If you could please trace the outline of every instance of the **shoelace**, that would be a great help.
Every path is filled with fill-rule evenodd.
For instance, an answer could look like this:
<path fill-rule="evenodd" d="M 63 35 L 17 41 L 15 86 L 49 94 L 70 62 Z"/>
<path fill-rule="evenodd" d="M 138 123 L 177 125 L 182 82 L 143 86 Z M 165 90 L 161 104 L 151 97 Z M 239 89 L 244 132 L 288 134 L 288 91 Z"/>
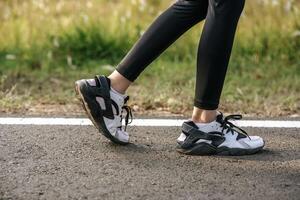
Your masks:
<path fill-rule="evenodd" d="M 126 104 L 129 99 L 129 96 L 127 96 L 124 100 L 124 105 L 122 106 L 122 110 L 120 115 L 121 121 L 121 126 L 122 124 L 122 122 L 124 118 L 123 113 L 124 109 L 126 111 L 125 120 L 125 126 L 124 131 L 126 131 L 128 124 L 132 123 L 133 118 L 132 114 L 132 110 L 131 107 L 127 106 Z M 122 126 L 119 127 L 118 128 L 122 129 Z M 130 118 L 130 122 L 129 120 Z"/>
<path fill-rule="evenodd" d="M 242 115 L 234 114 L 236 115 L 229 115 L 225 117 L 225 118 L 220 121 L 222 129 L 222 134 L 224 130 L 227 129 L 226 134 L 230 132 L 231 132 L 233 136 L 234 135 L 234 131 L 236 131 L 246 136 L 250 139 L 250 138 L 247 133 L 247 132 L 242 129 L 239 127 L 235 125 L 232 122 L 228 121 L 232 119 L 236 120 L 240 120 L 242 119 Z"/>

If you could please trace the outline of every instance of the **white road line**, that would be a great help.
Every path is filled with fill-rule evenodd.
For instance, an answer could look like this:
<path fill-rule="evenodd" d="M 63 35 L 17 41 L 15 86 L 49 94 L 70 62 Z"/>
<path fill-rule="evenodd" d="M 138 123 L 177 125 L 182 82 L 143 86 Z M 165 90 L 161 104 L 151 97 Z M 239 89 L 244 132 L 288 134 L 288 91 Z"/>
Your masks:
<path fill-rule="evenodd" d="M 0 125 L 65 125 L 69 126 L 76 125 L 84 126 L 88 125 L 92 125 L 91 121 L 86 118 L 13 118 L 5 117 L 0 119 Z M 272 128 L 300 128 L 300 121 L 266 120 L 241 120 L 233 122 L 242 127 L 251 127 Z M 181 126 L 184 120 L 174 119 L 134 119 L 132 124 L 129 126 L 141 126 L 162 127 L 168 127 Z"/>

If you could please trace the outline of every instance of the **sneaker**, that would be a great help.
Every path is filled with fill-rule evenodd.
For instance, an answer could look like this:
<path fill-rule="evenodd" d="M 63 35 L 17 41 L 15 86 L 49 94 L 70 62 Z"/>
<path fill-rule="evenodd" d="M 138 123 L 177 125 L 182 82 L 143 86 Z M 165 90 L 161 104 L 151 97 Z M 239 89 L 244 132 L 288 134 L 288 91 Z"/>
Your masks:
<path fill-rule="evenodd" d="M 264 141 L 261 137 L 255 136 L 250 136 L 242 129 L 238 127 L 228 120 L 234 119 L 235 120 L 243 119 L 241 115 L 230 115 L 224 118 L 222 113 L 217 116 L 216 120 L 210 123 L 204 124 L 196 124 L 192 121 L 187 121 L 183 123 L 182 128 L 182 132 L 177 141 L 178 145 L 177 150 L 181 153 L 193 155 L 210 155 L 214 154 L 225 155 L 244 155 L 253 154 L 263 149 L 264 145 Z"/>
<path fill-rule="evenodd" d="M 104 76 L 97 76 L 93 79 L 79 80 L 75 82 L 75 89 L 77 94 L 79 98 L 82 102 L 84 108 L 88 116 L 96 128 L 106 137 L 115 143 L 124 145 L 129 143 L 129 136 L 127 132 L 126 133 L 126 128 L 129 123 L 129 117 L 132 122 L 132 115 L 130 107 L 126 105 L 127 101 L 129 100 L 129 96 L 121 94 L 114 90 L 110 85 L 110 79 Z M 122 127 L 122 121 L 125 117 L 125 128 Z M 124 109 L 127 115 L 123 116 L 123 113 Z"/>

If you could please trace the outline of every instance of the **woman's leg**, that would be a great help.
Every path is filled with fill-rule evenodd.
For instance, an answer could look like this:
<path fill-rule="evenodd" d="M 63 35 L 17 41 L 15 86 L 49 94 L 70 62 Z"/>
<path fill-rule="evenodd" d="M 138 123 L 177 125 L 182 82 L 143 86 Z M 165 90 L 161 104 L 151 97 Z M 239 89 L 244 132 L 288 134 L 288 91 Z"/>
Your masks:
<path fill-rule="evenodd" d="M 216 110 L 218 107 L 220 97 L 222 90 L 227 69 L 235 34 L 238 21 L 244 6 L 245 0 L 209 0 L 208 12 L 199 45 L 198 54 L 196 87 L 193 118 L 193 121 L 200 122 L 205 122 L 214 121 L 216 114 Z"/>
<path fill-rule="evenodd" d="M 112 73 L 109 77 L 111 80 L 112 87 L 120 93 L 124 93 L 129 86 L 150 63 L 156 58 L 176 40 L 184 33 L 196 24 L 205 18 L 207 14 L 208 0 L 178 0 L 155 20 L 133 47 L 117 67 L 116 71 Z"/>
<path fill-rule="evenodd" d="M 94 124 L 103 135 L 112 141 L 119 144 L 128 144 L 129 140 L 129 136 L 126 130 L 129 120 L 132 115 L 130 110 L 126 104 L 129 98 L 124 94 L 126 90 L 130 85 L 149 64 L 156 58 L 180 36 L 194 25 L 206 17 L 208 5 L 208 0 L 179 0 L 175 3 L 156 19 L 117 67 L 116 71 L 111 74 L 108 78 L 102 75 L 97 76 L 93 79 L 86 79 L 75 81 L 75 87 L 76 91 L 89 117 Z M 121 125 L 123 117 L 125 120 L 125 127 Z M 126 117 L 122 115 L 126 113 Z M 121 111 L 126 110 L 124 113 Z"/>
<path fill-rule="evenodd" d="M 213 154 L 228 155 L 242 155 L 253 154 L 263 149 L 265 142 L 260 136 L 249 136 L 247 132 L 230 122 L 231 118 L 237 120 L 242 119 L 242 115 L 231 115 L 224 117 L 221 113 L 217 115 L 216 110 L 218 106 L 229 60 L 236 28 L 239 18 L 244 6 L 245 0 L 209 0 L 208 13 L 199 46 L 195 102 L 194 104 L 195 108 L 192 121 L 187 121 L 182 124 L 182 132 L 177 140 L 178 144 L 177 150 L 182 153 L 192 155 L 209 155 Z"/>

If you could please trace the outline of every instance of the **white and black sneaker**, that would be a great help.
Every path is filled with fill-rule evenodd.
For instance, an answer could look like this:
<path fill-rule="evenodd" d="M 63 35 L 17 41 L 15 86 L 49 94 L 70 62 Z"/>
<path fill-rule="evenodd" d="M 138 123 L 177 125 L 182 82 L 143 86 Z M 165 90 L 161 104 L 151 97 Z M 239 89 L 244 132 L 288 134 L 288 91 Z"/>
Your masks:
<path fill-rule="evenodd" d="M 241 115 L 230 115 L 224 118 L 222 113 L 217 116 L 216 120 L 210 123 L 204 124 L 196 124 L 192 121 L 187 121 L 183 123 L 182 128 L 182 132 L 177 141 L 178 145 L 177 150 L 178 151 L 185 154 L 196 155 L 210 155 L 214 154 L 225 155 L 244 155 L 253 154 L 263 149 L 264 145 L 264 141 L 261 137 L 257 136 L 250 136 L 242 129 L 238 127 L 228 120 L 234 119 L 235 120 L 243 119 Z"/>
<path fill-rule="evenodd" d="M 114 90 L 110 85 L 110 79 L 104 76 L 97 76 L 93 79 L 89 79 L 79 80 L 75 82 L 75 89 L 77 94 L 79 98 L 82 102 L 88 116 L 93 123 L 96 128 L 106 137 L 115 143 L 124 145 L 129 143 L 129 136 L 127 132 L 126 133 L 126 128 L 129 123 L 130 118 L 132 122 L 132 115 L 130 107 L 126 105 L 127 101 L 129 100 L 129 96 L 121 94 Z M 122 128 L 122 121 L 125 117 L 125 126 L 126 127 Z M 124 109 L 126 111 L 126 115 L 124 117 L 123 114 Z"/>

